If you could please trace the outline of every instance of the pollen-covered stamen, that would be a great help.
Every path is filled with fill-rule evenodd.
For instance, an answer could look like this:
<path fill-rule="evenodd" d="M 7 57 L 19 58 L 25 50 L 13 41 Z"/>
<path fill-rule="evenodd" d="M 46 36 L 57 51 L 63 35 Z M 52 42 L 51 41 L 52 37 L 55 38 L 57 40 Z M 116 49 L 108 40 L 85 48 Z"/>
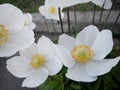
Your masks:
<path fill-rule="evenodd" d="M 24 25 L 25 26 L 27 26 L 27 22 L 25 20 Z"/>
<path fill-rule="evenodd" d="M 2 44 L 6 42 L 7 42 L 8 38 L 8 34 L 6 28 L 2 25 L 0 25 L 0 44 Z"/>
<path fill-rule="evenodd" d="M 81 63 L 85 63 L 89 61 L 93 55 L 93 51 L 88 47 L 90 46 L 84 45 L 77 45 L 79 46 L 75 46 L 71 51 L 71 54 L 72 56 L 76 61 Z"/>
<path fill-rule="evenodd" d="M 34 54 L 31 59 L 30 63 L 33 68 L 37 68 L 41 66 L 44 62 L 44 57 L 42 55 L 38 54 Z"/>
<path fill-rule="evenodd" d="M 55 14 L 57 12 L 55 7 L 53 6 L 52 6 L 48 8 L 48 12 L 51 14 Z"/>

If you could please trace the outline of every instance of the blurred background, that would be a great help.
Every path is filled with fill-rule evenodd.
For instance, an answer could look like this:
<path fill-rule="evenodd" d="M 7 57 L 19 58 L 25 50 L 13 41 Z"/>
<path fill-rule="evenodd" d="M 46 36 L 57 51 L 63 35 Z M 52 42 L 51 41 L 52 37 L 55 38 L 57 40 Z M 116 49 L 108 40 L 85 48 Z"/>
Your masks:
<path fill-rule="evenodd" d="M 43 5 L 45 0 L 0 0 L 0 3 L 10 3 L 15 5 L 20 8 L 25 12 L 32 12 L 30 13 L 38 12 L 38 7 L 41 5 Z M 93 4 L 92 3 L 88 3 L 86 4 L 82 4 L 78 6 L 77 5 L 77 10 L 82 11 L 86 11 L 93 10 Z M 114 5 L 113 9 L 116 10 L 120 9 L 120 0 L 113 0 L 113 2 L 116 2 L 117 1 L 116 5 Z M 101 8 L 97 7 L 98 10 L 101 10 L 99 9 Z M 72 11 L 72 8 L 71 9 Z"/>

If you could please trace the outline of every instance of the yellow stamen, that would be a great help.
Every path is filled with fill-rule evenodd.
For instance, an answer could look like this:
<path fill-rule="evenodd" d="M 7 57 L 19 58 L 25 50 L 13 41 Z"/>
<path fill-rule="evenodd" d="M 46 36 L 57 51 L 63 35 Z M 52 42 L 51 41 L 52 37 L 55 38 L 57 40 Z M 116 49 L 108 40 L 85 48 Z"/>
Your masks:
<path fill-rule="evenodd" d="M 8 38 L 8 34 L 6 28 L 2 25 L 0 25 L 0 44 L 2 44 L 6 42 L 7 42 Z"/>
<path fill-rule="evenodd" d="M 28 23 L 24 22 L 24 26 L 27 26 L 27 24 Z"/>
<path fill-rule="evenodd" d="M 31 59 L 30 63 L 33 68 L 37 68 L 41 66 L 44 62 L 44 57 L 42 55 L 38 54 L 34 54 Z"/>
<path fill-rule="evenodd" d="M 81 63 L 85 63 L 89 61 L 93 55 L 93 51 L 88 47 L 90 46 L 84 45 L 77 45 L 79 46 L 75 46 L 71 51 L 71 55 L 76 61 Z"/>
<path fill-rule="evenodd" d="M 55 14 L 57 12 L 55 7 L 51 6 L 51 8 L 50 6 L 48 10 L 50 14 Z"/>

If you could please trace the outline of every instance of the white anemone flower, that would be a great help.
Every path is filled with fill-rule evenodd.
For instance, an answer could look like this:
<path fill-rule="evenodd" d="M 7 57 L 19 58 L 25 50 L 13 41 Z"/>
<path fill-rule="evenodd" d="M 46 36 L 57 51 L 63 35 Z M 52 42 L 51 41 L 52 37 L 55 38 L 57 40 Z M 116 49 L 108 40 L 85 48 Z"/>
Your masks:
<path fill-rule="evenodd" d="M 24 27 L 24 22 L 25 24 L 24 17 L 24 16 L 21 10 L 14 6 L 10 4 L 0 4 L 0 13 L 1 11 L 0 16 L 0 57 L 6 57 L 10 56 L 14 54 L 19 50 L 25 49 L 26 48 L 31 45 L 34 41 L 34 34 L 32 30 L 28 30 L 30 29 L 28 27 Z"/>
<path fill-rule="evenodd" d="M 59 5 L 58 7 L 57 3 L 51 2 L 51 0 L 46 0 L 45 3 L 45 5 L 39 7 L 39 11 L 41 14 L 42 15 L 47 19 L 59 20 L 59 10 L 58 12 Z M 64 16 L 63 12 L 62 11 L 63 8 L 60 8 L 61 14 L 61 18 L 65 17 Z"/>
<path fill-rule="evenodd" d="M 66 8 L 67 7 L 73 6 L 79 4 L 85 3 L 92 2 L 97 5 L 104 8 L 104 9 L 110 9 L 112 6 L 112 1 L 110 0 L 51 0 L 52 3 L 59 3 L 57 5 L 60 7 Z M 104 7 L 103 6 L 104 3 Z"/>
<path fill-rule="evenodd" d="M 120 57 L 119 57 L 112 59 L 104 59 L 111 51 L 113 47 L 113 43 L 112 34 L 110 30 L 102 30 L 100 33 L 96 26 L 91 25 L 84 28 L 81 32 L 77 34 L 76 39 L 72 37 L 65 34 L 61 35 L 59 38 L 58 46 L 60 51 L 59 53 L 61 54 L 60 56 L 63 63 L 67 68 L 68 66 L 67 74 L 66 72 L 66 77 L 67 77 L 75 81 L 81 82 L 79 81 L 86 82 L 92 82 L 96 80 L 97 78 L 97 76 L 105 74 L 109 72 L 112 68 L 113 67 L 119 62 L 120 58 Z M 60 53 L 61 52 L 63 53 Z"/>
<path fill-rule="evenodd" d="M 33 30 L 37 27 L 36 26 L 32 21 L 32 19 L 33 19 L 31 14 L 29 13 L 24 13 L 25 22 L 25 26 L 29 27 L 32 31 Z"/>
<path fill-rule="evenodd" d="M 76 5 L 78 4 L 87 3 L 91 0 L 50 0 L 52 1 L 59 4 L 56 4 L 60 7 L 64 8 Z"/>
<path fill-rule="evenodd" d="M 112 1 L 110 0 L 90 0 L 90 1 L 99 6 L 105 8 L 103 9 L 110 9 L 112 6 Z M 104 3 L 104 7 L 103 6 Z"/>
<path fill-rule="evenodd" d="M 21 51 L 20 52 L 20 56 L 17 56 L 12 58 L 8 60 L 7 61 L 7 67 L 8 71 L 12 73 L 15 76 L 19 78 L 27 78 L 23 81 L 22 86 L 23 87 L 28 87 L 32 88 L 33 87 L 37 87 L 43 83 L 47 78 L 50 74 L 50 76 L 57 74 L 60 71 L 62 67 L 62 63 L 61 62 L 57 56 L 54 51 L 54 46 L 55 46 L 47 37 L 43 36 L 39 39 L 39 40 L 37 44 L 35 44 L 35 43 L 26 49 Z"/>

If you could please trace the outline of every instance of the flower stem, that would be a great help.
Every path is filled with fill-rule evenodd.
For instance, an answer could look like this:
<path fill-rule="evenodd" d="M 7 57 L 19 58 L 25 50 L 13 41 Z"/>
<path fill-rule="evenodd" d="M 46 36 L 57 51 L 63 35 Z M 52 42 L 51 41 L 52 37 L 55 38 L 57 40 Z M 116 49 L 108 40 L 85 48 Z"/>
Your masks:
<path fill-rule="evenodd" d="M 102 17 L 103 15 L 104 7 L 105 1 L 104 3 L 101 10 L 99 21 L 98 25 L 100 26 Z"/>
<path fill-rule="evenodd" d="M 55 33 L 56 35 L 56 31 L 57 32 L 55 27 L 54 24 L 53 19 L 51 19 L 52 26 Z"/>
<path fill-rule="evenodd" d="M 70 20 L 69 9 L 67 7 L 67 14 L 68 26 L 69 35 L 71 35 L 70 24 Z"/>
<path fill-rule="evenodd" d="M 50 32 L 50 31 L 46 20 L 44 16 L 43 15 L 44 22 L 48 31 L 49 34 Z"/>
<path fill-rule="evenodd" d="M 78 26 L 77 19 L 76 10 L 76 6 L 74 6 L 74 15 L 75 21 L 76 31 L 78 31 Z"/>
<path fill-rule="evenodd" d="M 63 24 L 61 16 L 61 12 L 60 8 L 58 8 L 59 16 L 61 26 L 61 30 L 63 34 L 64 33 L 63 26 Z"/>
<path fill-rule="evenodd" d="M 94 10 L 93 15 L 92 24 L 94 24 L 95 20 L 96 9 L 96 5 L 94 3 Z"/>
<path fill-rule="evenodd" d="M 50 78 L 62 84 L 65 84 L 63 82 L 51 76 L 49 76 Z"/>

